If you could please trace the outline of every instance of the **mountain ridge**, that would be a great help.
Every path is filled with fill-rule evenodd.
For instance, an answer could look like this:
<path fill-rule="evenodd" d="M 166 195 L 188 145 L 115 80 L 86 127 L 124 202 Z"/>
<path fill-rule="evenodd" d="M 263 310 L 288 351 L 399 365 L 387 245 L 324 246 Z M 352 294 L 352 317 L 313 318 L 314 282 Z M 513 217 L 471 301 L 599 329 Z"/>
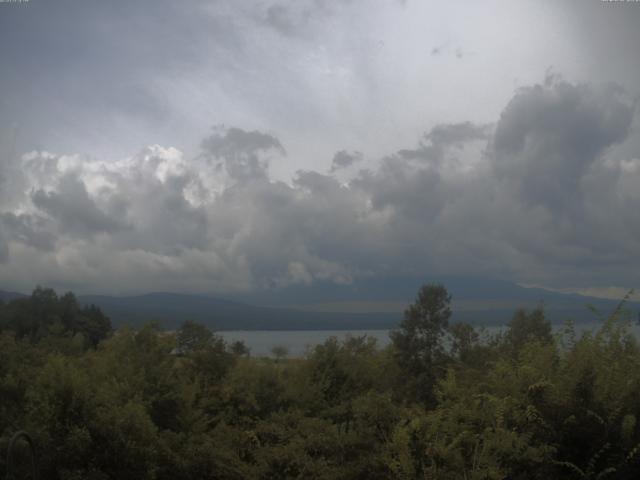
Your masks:
<path fill-rule="evenodd" d="M 177 328 L 186 320 L 198 321 L 216 330 L 350 330 L 395 328 L 401 319 L 404 309 L 413 301 L 419 286 L 428 282 L 415 278 L 405 278 L 397 282 L 387 278 L 387 283 L 378 279 L 346 287 L 331 285 L 320 288 L 296 286 L 271 292 L 259 292 L 222 298 L 210 295 L 167 292 L 152 292 L 136 295 L 78 295 L 79 302 L 84 305 L 93 304 L 101 308 L 116 327 L 127 325 L 137 327 L 148 321 L 158 322 L 163 328 Z M 591 305 L 606 315 L 615 309 L 620 301 L 550 291 L 545 289 L 525 287 L 508 282 L 482 279 L 446 278 L 442 282 L 452 295 L 452 322 L 464 321 L 476 325 L 505 325 L 518 308 L 532 309 L 542 305 L 550 322 L 558 324 L 570 318 L 579 323 L 598 319 L 586 307 Z M 7 301 L 26 296 L 18 292 L 0 291 L 0 299 Z M 640 304 L 630 301 L 627 306 L 637 315 Z"/>

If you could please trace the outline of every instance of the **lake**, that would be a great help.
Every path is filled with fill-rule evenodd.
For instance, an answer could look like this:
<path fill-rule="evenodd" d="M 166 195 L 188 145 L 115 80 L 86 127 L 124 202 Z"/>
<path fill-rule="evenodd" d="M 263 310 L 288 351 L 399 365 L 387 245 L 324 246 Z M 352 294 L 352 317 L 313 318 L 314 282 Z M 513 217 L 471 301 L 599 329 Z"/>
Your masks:
<path fill-rule="evenodd" d="M 271 349 L 275 346 L 282 346 L 288 349 L 289 357 L 300 357 L 304 355 L 307 349 L 322 343 L 333 336 L 343 340 L 347 335 L 356 336 L 366 335 L 375 338 L 379 347 L 383 347 L 389 344 L 390 340 L 389 335 L 390 330 L 337 330 L 303 331 L 293 330 L 295 331 L 220 331 L 216 332 L 228 342 L 239 340 L 243 341 L 250 350 L 251 356 L 271 356 Z M 575 324 L 575 329 L 578 334 L 585 331 L 597 329 L 602 324 L 597 322 Z M 494 334 L 505 327 L 489 326 L 483 329 L 488 334 Z M 637 324 L 633 324 L 632 329 L 636 336 L 640 338 L 640 328 Z M 555 331 L 565 326 L 561 325 L 553 325 Z"/>
<path fill-rule="evenodd" d="M 385 347 L 389 342 L 389 330 L 353 330 L 349 331 L 341 330 L 301 331 L 220 331 L 215 333 L 222 336 L 227 342 L 242 340 L 249 348 L 252 356 L 271 356 L 271 349 L 275 346 L 282 346 L 288 348 L 289 356 L 296 357 L 303 356 L 307 348 L 320 344 L 332 336 L 343 339 L 348 335 L 357 336 L 367 335 L 376 339 L 379 347 Z"/>

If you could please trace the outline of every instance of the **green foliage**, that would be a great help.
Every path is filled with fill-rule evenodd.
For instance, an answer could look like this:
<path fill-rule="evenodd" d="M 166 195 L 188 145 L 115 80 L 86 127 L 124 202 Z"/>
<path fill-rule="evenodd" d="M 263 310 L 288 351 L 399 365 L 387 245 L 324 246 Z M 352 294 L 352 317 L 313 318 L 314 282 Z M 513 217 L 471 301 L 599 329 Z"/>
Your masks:
<path fill-rule="evenodd" d="M 535 341 L 548 344 L 553 341 L 551 325 L 549 321 L 545 318 L 543 309 L 541 307 L 529 312 L 522 309 L 517 310 L 509 324 L 505 337 L 505 341 L 507 345 L 513 352 L 517 353 L 525 344 Z"/>
<path fill-rule="evenodd" d="M 59 297 L 53 290 L 37 287 L 30 297 L 13 300 L 5 305 L 0 305 L 0 331 L 12 331 L 17 338 L 26 338 L 33 342 L 37 342 L 46 338 L 50 340 L 57 339 L 50 344 L 53 348 L 77 350 L 85 345 L 95 347 L 102 340 L 108 337 L 112 331 L 110 320 L 95 305 L 83 306 L 79 305 L 75 296 L 69 292 Z M 59 341 L 63 338 L 67 338 L 67 342 Z"/>
<path fill-rule="evenodd" d="M 388 348 L 382 349 L 369 337 L 332 338 L 310 350 L 304 358 L 250 358 L 244 345 L 227 345 L 220 336 L 191 321 L 175 333 L 163 332 L 151 323 L 138 330 L 123 328 L 111 335 L 100 329 L 102 315 L 79 306 L 71 293 L 58 298 L 52 291 L 38 288 L 32 297 L 0 306 L 0 449 L 4 449 L 12 432 L 26 428 L 36 439 L 41 477 L 55 480 L 158 479 L 505 479 L 635 479 L 640 472 L 640 350 L 623 309 L 616 310 L 596 331 L 578 335 L 570 324 L 554 338 L 541 310 L 517 312 L 504 335 L 488 336 L 464 324 L 448 325 L 450 298 L 443 286 L 424 286 Z M 0 456 L 0 475 L 4 470 L 4 456 Z M 84 319 L 95 319 L 90 329 Z"/>
<path fill-rule="evenodd" d="M 185 354 L 202 350 L 207 348 L 213 344 L 216 339 L 210 329 L 201 324 L 191 321 L 186 321 L 178 331 L 176 341 L 176 347 L 179 351 L 181 353 Z"/>
<path fill-rule="evenodd" d="M 201 380 L 208 384 L 216 383 L 225 375 L 234 362 L 234 355 L 228 349 L 222 337 L 216 335 L 203 325 L 190 321 L 186 321 L 177 333 L 175 353 L 186 357 L 185 364 L 189 366 L 193 376 L 199 376 Z"/>
<path fill-rule="evenodd" d="M 451 315 L 450 305 L 451 297 L 443 285 L 431 284 L 422 287 L 419 291 L 415 303 L 406 310 L 399 330 L 392 332 L 391 337 L 394 345 L 398 363 L 411 381 L 408 385 L 408 389 L 414 397 L 428 405 L 433 405 L 433 388 L 440 375 L 445 357 L 443 342 L 448 326 L 448 321 Z"/>
<path fill-rule="evenodd" d="M 250 350 L 247 346 L 244 341 L 238 340 L 236 340 L 231 344 L 229 348 L 231 352 L 232 353 L 237 356 L 249 356 L 250 354 Z"/>

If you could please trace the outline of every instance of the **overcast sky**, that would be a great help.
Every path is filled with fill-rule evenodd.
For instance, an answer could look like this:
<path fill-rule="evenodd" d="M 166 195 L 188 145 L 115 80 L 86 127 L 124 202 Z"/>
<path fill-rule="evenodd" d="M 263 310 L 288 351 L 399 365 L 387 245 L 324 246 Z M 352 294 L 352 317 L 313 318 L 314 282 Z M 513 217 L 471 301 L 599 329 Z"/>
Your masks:
<path fill-rule="evenodd" d="M 297 0 L 293 1 L 164 1 L 33 0 L 0 4 L 0 289 L 29 290 L 37 283 L 81 292 L 130 293 L 160 290 L 221 293 L 327 281 L 345 284 L 370 276 L 474 275 L 563 289 L 600 289 L 638 287 L 640 264 L 640 60 L 640 3 L 586 0 L 544 1 Z"/>

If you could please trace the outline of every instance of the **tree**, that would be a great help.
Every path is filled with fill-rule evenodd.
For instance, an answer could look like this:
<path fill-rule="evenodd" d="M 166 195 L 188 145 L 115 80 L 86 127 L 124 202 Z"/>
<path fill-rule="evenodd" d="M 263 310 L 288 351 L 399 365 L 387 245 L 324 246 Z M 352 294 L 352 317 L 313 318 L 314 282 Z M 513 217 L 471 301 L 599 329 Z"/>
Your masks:
<path fill-rule="evenodd" d="M 234 359 L 233 354 L 228 352 L 226 344 L 224 340 L 221 336 L 215 334 L 205 326 L 196 322 L 190 321 L 186 321 L 178 332 L 177 337 L 177 353 L 184 355 L 191 361 L 194 371 L 201 375 L 209 381 L 215 382 L 221 379 L 232 365 Z"/>
<path fill-rule="evenodd" d="M 76 324 L 73 332 L 81 332 L 89 341 L 94 348 L 98 345 L 98 343 L 108 337 L 112 331 L 111 323 L 108 317 L 104 315 L 100 309 L 94 305 L 90 305 L 86 307 L 83 307 L 76 319 Z"/>
<path fill-rule="evenodd" d="M 245 342 L 241 340 L 237 340 L 233 342 L 232 342 L 230 346 L 230 350 L 234 355 L 239 356 L 249 356 L 250 354 L 250 350 L 247 346 Z"/>
<path fill-rule="evenodd" d="M 396 351 L 396 358 L 400 366 L 409 376 L 413 381 L 410 387 L 418 400 L 429 404 L 433 403 L 433 387 L 439 375 L 437 371 L 442 365 L 445 355 L 443 343 L 443 338 L 446 333 L 451 312 L 450 307 L 451 296 L 443 285 L 437 284 L 428 284 L 421 287 L 418 293 L 415 303 L 405 311 L 403 320 L 400 324 L 400 329 L 393 331 L 390 335 Z"/>
<path fill-rule="evenodd" d="M 517 310 L 511 320 L 505 336 L 508 345 L 516 352 L 520 350 L 525 344 L 533 341 L 537 341 L 544 344 L 548 344 L 553 341 L 552 330 L 550 322 L 546 319 L 542 307 L 539 307 L 530 312 L 523 309 Z"/>
<path fill-rule="evenodd" d="M 451 353 L 459 359 L 464 362 L 469 359 L 474 348 L 478 345 L 479 336 L 478 334 L 472 325 L 465 323 L 455 323 L 449 327 L 449 331 L 451 338 Z"/>
<path fill-rule="evenodd" d="M 188 320 L 183 323 L 182 327 L 178 330 L 177 341 L 177 347 L 180 352 L 185 354 L 194 351 L 200 350 L 209 346 L 212 342 L 214 336 L 210 329 L 199 323 Z"/>
<path fill-rule="evenodd" d="M 3 310 L 0 320 L 2 329 L 12 330 L 18 338 L 27 338 L 33 342 L 38 342 L 46 338 L 50 340 L 55 339 L 72 338 L 79 334 L 86 339 L 91 346 L 96 347 L 98 343 L 108 337 L 112 331 L 111 322 L 97 306 L 92 305 L 81 307 L 73 293 L 69 292 L 61 296 L 57 295 L 53 289 L 37 287 L 30 297 L 13 299 Z"/>
<path fill-rule="evenodd" d="M 277 345 L 272 347 L 271 352 L 274 357 L 275 357 L 277 363 L 278 362 L 285 358 L 289 355 L 289 349 L 285 346 L 281 345 Z"/>

